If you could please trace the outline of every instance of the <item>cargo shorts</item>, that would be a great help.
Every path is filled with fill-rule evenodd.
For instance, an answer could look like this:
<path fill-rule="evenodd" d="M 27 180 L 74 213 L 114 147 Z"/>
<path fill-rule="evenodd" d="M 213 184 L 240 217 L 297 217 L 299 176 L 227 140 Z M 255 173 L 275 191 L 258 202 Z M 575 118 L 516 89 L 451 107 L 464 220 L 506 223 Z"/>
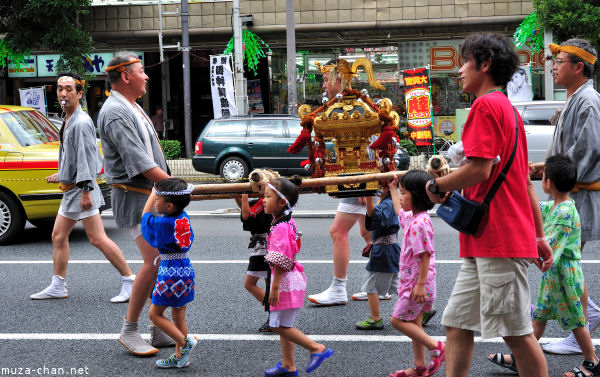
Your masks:
<path fill-rule="evenodd" d="M 527 335 L 533 332 L 531 321 L 530 291 L 527 276 L 528 268 L 532 260 L 528 258 L 488 258 L 473 257 L 464 259 L 456 280 L 453 290 L 443 314 L 441 322 L 444 326 L 467 330 L 479 331 L 484 338 Z"/>

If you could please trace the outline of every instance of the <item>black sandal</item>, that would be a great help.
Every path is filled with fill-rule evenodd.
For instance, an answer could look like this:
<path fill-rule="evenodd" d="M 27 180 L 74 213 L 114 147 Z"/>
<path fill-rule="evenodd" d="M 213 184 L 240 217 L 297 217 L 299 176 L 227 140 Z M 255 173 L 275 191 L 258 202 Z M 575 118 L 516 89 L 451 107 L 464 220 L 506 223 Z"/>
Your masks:
<path fill-rule="evenodd" d="M 511 363 L 507 363 L 504 357 L 504 354 L 503 354 L 499 352 L 494 355 L 495 356 L 489 357 L 488 356 L 488 360 L 497 365 L 508 369 L 516 373 L 518 373 L 515 361 L 513 354 L 510 354 L 511 358 Z M 576 375 L 576 377 L 581 377 L 578 375 Z"/>
<path fill-rule="evenodd" d="M 570 371 L 572 372 L 574 377 L 583 377 L 596 376 L 600 376 L 600 362 L 596 364 L 595 365 L 592 361 L 586 360 L 584 360 L 582 364 L 583 370 L 579 367 L 575 367 Z M 586 371 L 592 374 L 589 375 L 586 374 L 585 371 Z"/>

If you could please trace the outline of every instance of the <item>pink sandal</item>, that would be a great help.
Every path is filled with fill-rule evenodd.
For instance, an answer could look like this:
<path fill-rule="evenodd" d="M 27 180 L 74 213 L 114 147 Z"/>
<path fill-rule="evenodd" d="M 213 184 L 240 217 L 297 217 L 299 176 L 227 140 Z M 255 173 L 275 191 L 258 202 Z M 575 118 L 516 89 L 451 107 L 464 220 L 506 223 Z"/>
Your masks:
<path fill-rule="evenodd" d="M 439 340 L 436 348 L 430 351 L 431 358 L 428 367 L 428 376 L 432 375 L 439 370 L 441 366 L 445 359 L 445 344 Z"/>
<path fill-rule="evenodd" d="M 428 369 L 426 366 L 418 366 L 414 364 L 413 363 L 412 367 L 416 372 L 416 374 L 410 375 L 409 375 L 404 371 L 406 370 L 399 370 L 395 372 L 390 373 L 390 377 L 424 377 L 430 375 L 427 373 Z"/>

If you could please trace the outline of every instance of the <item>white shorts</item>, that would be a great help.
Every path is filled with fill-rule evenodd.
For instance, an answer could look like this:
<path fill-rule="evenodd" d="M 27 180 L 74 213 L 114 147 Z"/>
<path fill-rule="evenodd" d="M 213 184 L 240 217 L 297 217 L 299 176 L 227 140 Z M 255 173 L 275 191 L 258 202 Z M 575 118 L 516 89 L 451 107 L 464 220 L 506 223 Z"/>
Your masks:
<path fill-rule="evenodd" d="M 353 214 L 366 215 L 366 207 L 361 204 L 341 203 L 340 202 L 336 211 L 346 213 Z"/>
<path fill-rule="evenodd" d="M 263 278 L 266 279 L 268 275 L 268 271 L 247 271 L 246 273 L 247 275 L 259 278 Z"/>
<path fill-rule="evenodd" d="M 124 227 L 123 229 L 127 230 L 132 238 L 135 240 L 142 235 L 141 228 L 141 224 L 136 224 L 136 225 L 128 227 Z"/>
<path fill-rule="evenodd" d="M 99 214 L 99 209 L 94 209 L 85 211 L 67 212 L 63 211 L 62 205 L 61 207 L 60 205 L 58 212 L 58 214 L 62 216 L 71 220 L 77 221 L 83 219 Z"/>
<path fill-rule="evenodd" d="M 269 323 L 270 328 L 285 327 L 289 328 L 294 327 L 294 323 L 300 309 L 296 308 L 294 309 L 288 309 L 273 311 L 270 312 Z"/>

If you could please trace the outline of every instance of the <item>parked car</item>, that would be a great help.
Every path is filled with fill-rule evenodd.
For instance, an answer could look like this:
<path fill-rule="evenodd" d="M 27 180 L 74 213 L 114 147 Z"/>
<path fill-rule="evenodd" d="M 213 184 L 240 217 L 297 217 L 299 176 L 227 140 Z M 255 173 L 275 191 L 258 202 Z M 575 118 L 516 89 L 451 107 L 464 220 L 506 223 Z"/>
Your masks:
<path fill-rule="evenodd" d="M 541 162 L 545 161 L 546 153 L 553 136 L 555 127 L 550 122 L 550 118 L 554 115 L 556 111 L 564 106 L 565 101 L 533 101 L 531 102 L 522 102 L 513 104 L 519 112 L 523 121 L 527 139 L 529 161 L 536 162 Z"/>
<path fill-rule="evenodd" d="M 0 245 L 15 239 L 23 230 L 27 219 L 33 226 L 44 227 L 51 227 L 56 217 L 62 196 L 62 192 L 58 188 L 58 184 L 48 184 L 44 178 L 57 172 L 58 166 L 59 140 L 58 129 L 43 115 L 35 109 L 16 106 L 0 105 Z M 103 176 L 98 176 L 98 183 L 108 204 L 105 208 L 110 207 L 110 191 Z"/>
<path fill-rule="evenodd" d="M 546 153 L 554 133 L 554 127 L 550 122 L 550 118 L 554 115 L 557 110 L 561 109 L 564 105 L 565 101 L 532 101 L 530 102 L 515 102 L 513 104 L 519 113 L 523 121 L 527 140 L 528 150 L 528 160 L 534 162 L 541 162 L 545 161 Z M 470 110 L 470 107 L 465 110 Z"/>
<path fill-rule="evenodd" d="M 306 175 L 310 174 L 300 165 L 302 161 L 307 159 L 308 153 L 306 149 L 300 153 L 293 155 L 287 151 L 288 147 L 293 144 L 302 129 L 299 118 L 287 115 L 250 115 L 227 118 L 214 119 L 209 122 L 199 136 L 195 145 L 195 154 L 191 160 L 195 170 L 211 174 L 217 174 L 226 179 L 233 180 L 247 177 L 250 171 L 257 168 L 268 168 L 289 175 L 293 174 Z M 409 159 L 405 151 L 399 150 L 396 160 L 396 165 L 406 166 Z M 327 150 L 334 151 L 333 143 L 327 142 Z"/>

